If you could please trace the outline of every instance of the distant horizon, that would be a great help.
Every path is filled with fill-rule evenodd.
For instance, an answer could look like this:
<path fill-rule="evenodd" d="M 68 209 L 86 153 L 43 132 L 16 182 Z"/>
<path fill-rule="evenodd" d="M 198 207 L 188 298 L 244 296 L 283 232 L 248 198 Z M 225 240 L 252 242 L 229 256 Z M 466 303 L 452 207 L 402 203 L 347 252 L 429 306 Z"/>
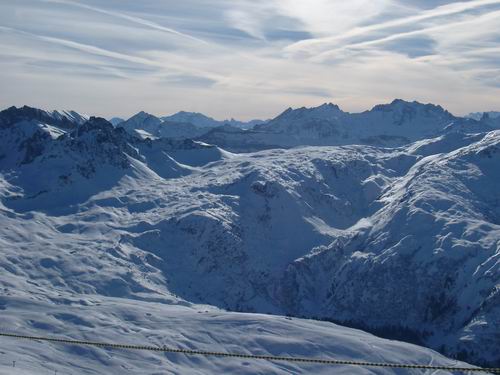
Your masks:
<path fill-rule="evenodd" d="M 500 112 L 500 102 L 499 107 L 487 110 L 473 110 L 460 114 L 452 111 L 439 103 L 424 102 L 417 100 L 409 100 L 398 98 L 394 98 L 394 99 L 384 102 L 375 103 L 372 107 L 356 111 L 352 111 L 346 110 L 338 104 L 333 102 L 323 102 L 316 105 L 308 106 L 303 105 L 286 107 L 272 115 L 265 118 L 255 117 L 250 117 L 247 119 L 225 116 L 227 117 L 216 117 L 209 114 L 197 111 L 193 111 L 182 109 L 169 113 L 152 113 L 144 110 L 140 110 L 130 115 L 120 116 L 122 115 L 112 115 L 104 116 L 97 113 L 90 113 L 77 110 L 73 108 L 50 108 L 37 106 L 24 103 L 25 104 L 14 104 L 1 107 L 0 111 L 4 110 L 13 106 L 18 108 L 26 106 L 43 110 L 48 112 L 55 111 L 74 111 L 81 115 L 99 117 L 109 120 L 116 118 L 126 120 L 136 115 L 142 111 L 159 118 L 171 116 L 183 112 L 200 114 L 221 122 L 233 120 L 247 122 L 254 120 L 259 121 L 265 121 L 270 120 L 278 116 L 289 108 L 295 109 L 304 108 L 314 108 L 329 104 L 337 105 L 342 111 L 349 113 L 360 113 L 371 110 L 377 105 L 389 104 L 396 100 L 402 100 L 406 102 L 417 102 L 424 105 L 429 104 L 440 106 L 456 117 L 465 117 L 468 115 L 476 113 L 495 112 Z"/>
<path fill-rule="evenodd" d="M 26 104 L 43 108 L 72 108 L 76 111 L 106 117 L 128 117 L 142 110 L 151 113 L 174 113 L 179 109 L 206 114 L 214 118 L 236 118 L 242 120 L 271 117 L 286 107 L 315 106 L 319 103 L 334 102 L 348 112 L 359 112 L 395 98 L 410 99 L 425 103 L 437 103 L 457 115 L 498 108 L 500 95 L 500 0 L 352 0 L 348 2 L 336 0 L 270 0 L 214 1 L 186 0 L 182 2 L 146 0 L 140 2 L 83 0 L 23 0 L 0 2 L 0 77 L 2 84 L 1 107 Z"/>

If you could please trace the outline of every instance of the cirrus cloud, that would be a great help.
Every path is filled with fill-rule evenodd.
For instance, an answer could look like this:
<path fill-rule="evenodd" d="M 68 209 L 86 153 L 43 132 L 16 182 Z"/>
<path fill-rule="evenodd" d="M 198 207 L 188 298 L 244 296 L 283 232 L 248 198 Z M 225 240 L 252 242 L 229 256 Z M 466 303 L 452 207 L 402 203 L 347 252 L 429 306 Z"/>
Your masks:
<path fill-rule="evenodd" d="M 271 117 L 288 106 L 316 105 L 323 101 L 332 101 L 351 111 L 363 110 L 375 104 L 398 97 L 442 104 L 457 113 L 495 109 L 499 96 L 500 0 L 449 1 L 445 0 L 406 1 L 400 0 L 313 0 L 306 2 L 299 0 L 215 0 L 208 4 L 199 0 L 186 0 L 182 2 L 146 0 L 139 2 L 128 0 L 20 0 L 0 3 L 0 75 L 4 89 L 0 98 L 0 105 L 27 104 L 48 108 L 63 107 L 108 116 L 127 116 L 142 109 L 161 115 L 183 109 L 204 112 L 214 117 Z"/>

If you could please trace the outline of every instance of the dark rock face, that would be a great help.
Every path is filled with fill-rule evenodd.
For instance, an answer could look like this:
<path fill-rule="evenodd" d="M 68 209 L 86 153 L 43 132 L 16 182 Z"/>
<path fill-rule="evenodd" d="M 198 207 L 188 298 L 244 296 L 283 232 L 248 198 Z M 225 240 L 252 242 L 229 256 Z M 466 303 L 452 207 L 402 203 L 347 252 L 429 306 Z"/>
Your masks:
<path fill-rule="evenodd" d="M 394 125 L 400 126 L 405 123 L 412 122 L 420 114 L 426 117 L 430 117 L 441 118 L 446 121 L 451 121 L 456 120 L 456 117 L 438 105 L 430 104 L 424 104 L 416 102 L 407 102 L 400 99 L 396 99 L 389 104 L 376 105 L 370 112 L 384 112 L 393 113 Z"/>
<path fill-rule="evenodd" d="M 24 150 L 24 157 L 20 164 L 27 164 L 32 163 L 34 159 L 42 154 L 45 148 L 47 143 L 50 142 L 50 135 L 46 133 L 41 131 L 37 131 L 29 138 L 23 141 L 19 146 L 19 150 Z"/>
<path fill-rule="evenodd" d="M 13 106 L 0 112 L 0 128 L 6 128 L 8 127 L 24 121 L 30 121 L 34 120 L 66 129 L 71 129 L 75 127 L 75 123 L 64 117 L 56 117 L 45 111 L 27 106 L 17 108 Z"/>
<path fill-rule="evenodd" d="M 129 144 L 138 141 L 127 134 L 123 128 L 114 128 L 113 125 L 103 118 L 92 117 L 76 130 L 62 137 L 59 141 L 65 143 L 65 147 L 84 156 L 92 156 L 89 162 L 93 160 L 99 163 L 103 162 L 117 167 L 126 168 L 130 165 L 126 155 L 137 158 L 139 153 Z M 91 171 L 95 169 L 95 168 L 83 168 L 87 171 Z"/>

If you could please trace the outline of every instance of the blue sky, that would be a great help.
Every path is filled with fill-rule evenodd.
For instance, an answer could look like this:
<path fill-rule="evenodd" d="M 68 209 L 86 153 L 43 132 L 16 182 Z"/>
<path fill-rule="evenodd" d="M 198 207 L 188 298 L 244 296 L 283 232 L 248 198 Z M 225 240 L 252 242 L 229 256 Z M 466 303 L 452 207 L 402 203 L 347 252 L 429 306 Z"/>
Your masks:
<path fill-rule="evenodd" d="M 332 101 L 349 111 L 360 111 L 395 98 L 439 103 L 458 115 L 473 111 L 500 109 L 500 0 L 449 1 L 445 0 L 185 0 L 181 1 L 165 0 L 0 0 L 0 107 L 27 104 L 49 109 L 74 109 L 83 113 L 126 117 L 142 110 L 162 116 L 180 110 L 199 111 L 217 118 L 235 117 L 243 119 L 272 117 L 287 107 L 310 106 Z"/>

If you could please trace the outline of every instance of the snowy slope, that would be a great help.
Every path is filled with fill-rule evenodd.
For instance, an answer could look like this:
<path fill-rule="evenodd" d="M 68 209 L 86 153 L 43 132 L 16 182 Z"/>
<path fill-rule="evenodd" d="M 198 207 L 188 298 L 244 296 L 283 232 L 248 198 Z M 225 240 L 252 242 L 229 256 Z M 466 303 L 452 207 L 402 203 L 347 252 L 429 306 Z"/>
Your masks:
<path fill-rule="evenodd" d="M 97 117 L 55 138 L 43 127 L 51 124 L 25 120 L 0 126 L 0 207 L 1 285 L 8 328 L 51 331 L 54 327 L 74 337 L 88 319 L 92 331 L 101 331 L 113 341 L 127 332 L 147 336 L 151 325 L 136 317 L 149 308 L 165 316 L 180 315 L 177 304 L 187 305 L 182 314 L 193 316 L 201 303 L 237 311 L 285 314 L 335 320 L 390 335 L 416 340 L 430 347 L 478 363 L 498 364 L 499 274 L 499 165 L 500 131 L 475 134 L 449 132 L 399 148 L 381 148 L 370 146 L 308 147 L 287 150 L 279 149 L 247 154 L 232 154 L 214 146 L 188 140 L 141 140 Z M 225 318 L 220 327 L 244 327 L 246 319 L 258 319 L 256 324 L 306 344 L 307 331 L 317 336 L 309 342 L 325 343 L 325 347 L 298 346 L 299 353 L 343 355 L 369 360 L 382 354 L 348 343 L 335 325 L 262 316 L 221 313 Z M 181 337 L 197 335 L 208 322 L 193 318 L 176 326 Z M 280 343 L 248 334 L 249 345 L 253 350 L 280 351 Z M 379 340 L 375 347 L 391 344 L 404 361 L 423 360 L 419 355 L 405 353 L 406 345 Z M 109 320 L 118 315 L 137 327 L 112 331 Z M 71 305 L 85 305 L 91 299 L 97 315 L 76 313 Z M 34 301 L 42 322 L 18 312 Z M 98 350 L 94 373 L 112 357 Z M 71 349 L 60 363 L 79 361 Z M 55 322 L 54 303 L 67 315 Z M 340 338 L 345 350 L 338 351 L 330 334 Z M 208 335 L 207 345 L 229 339 Z M 421 348 L 428 360 L 446 361 Z M 46 352 L 33 356 L 24 360 L 37 362 Z M 206 362 L 198 362 L 211 371 L 221 371 Z"/>
<path fill-rule="evenodd" d="M 62 120 L 66 119 L 78 125 L 81 125 L 85 123 L 89 118 L 89 116 L 84 115 L 72 110 L 65 110 L 61 111 L 55 110 L 49 113 L 52 117 L 53 117 L 57 119 Z"/>
<path fill-rule="evenodd" d="M 357 228 L 291 265 L 283 281 L 282 296 L 291 313 L 320 316 L 366 328 L 370 327 L 389 332 L 396 326 L 408 328 L 409 333 L 428 345 L 471 358 L 480 358 L 498 363 L 500 342 L 498 330 L 500 311 L 500 266 L 499 259 L 500 245 L 499 194 L 500 132 L 491 132 L 480 141 L 448 153 L 428 156 L 416 163 L 406 174 L 396 181 L 378 197 L 376 203 L 380 208 L 371 216 L 363 219 L 357 224 Z"/>
<path fill-rule="evenodd" d="M 128 132 L 144 138 L 148 135 L 151 137 L 155 137 L 154 134 L 159 132 L 160 127 L 162 123 L 162 120 L 155 116 L 147 113 L 143 111 L 141 111 L 127 120 L 120 123 L 119 126 L 124 129 Z"/>
<path fill-rule="evenodd" d="M 457 367 L 469 367 L 470 365 L 446 358 L 431 350 L 409 344 L 381 339 L 361 331 L 343 327 L 330 323 L 257 314 L 228 313 L 208 306 L 194 305 L 172 298 L 161 303 L 136 301 L 124 299 L 91 295 L 70 295 L 44 300 L 39 297 L 35 300 L 17 296 L 5 296 L 1 298 L 2 308 L 2 329 L 11 332 L 64 337 L 75 339 L 96 340 L 136 345 L 145 345 L 260 355 L 271 355 L 379 362 L 392 362 Z M 394 369 L 356 367 L 344 365 L 333 366 L 317 364 L 306 364 L 244 359 L 195 356 L 187 356 L 180 354 L 159 354 L 152 352 L 108 350 L 101 348 L 39 343 L 1 338 L 0 374 L 19 374 L 28 375 L 53 374 L 55 369 L 60 374 L 236 374 L 332 374 L 399 374 L 401 370 Z M 421 374 L 422 370 L 405 370 L 405 374 Z M 448 371 L 434 371 L 433 374 L 453 374 Z M 16 368 L 9 368 L 15 360 Z"/>
<path fill-rule="evenodd" d="M 0 165 L 4 168 L 15 168 L 16 165 L 29 163 L 43 153 L 45 147 L 50 141 L 76 129 L 89 119 L 73 111 L 47 111 L 26 106 L 18 108 L 13 106 L 0 112 L 0 137 L 1 141 L 0 156 Z"/>

